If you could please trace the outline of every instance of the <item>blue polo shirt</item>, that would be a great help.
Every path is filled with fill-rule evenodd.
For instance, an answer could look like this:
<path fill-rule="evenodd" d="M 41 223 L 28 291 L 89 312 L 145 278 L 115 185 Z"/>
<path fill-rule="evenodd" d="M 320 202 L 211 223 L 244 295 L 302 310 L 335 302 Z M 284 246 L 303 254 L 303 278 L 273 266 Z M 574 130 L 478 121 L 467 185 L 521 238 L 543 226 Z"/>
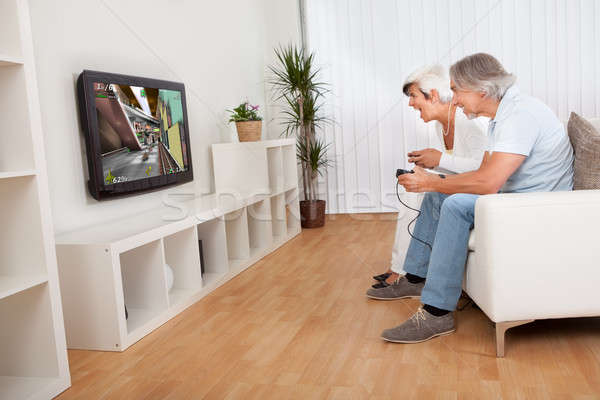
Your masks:
<path fill-rule="evenodd" d="M 500 192 L 536 192 L 573 190 L 573 150 L 569 139 L 562 124 L 551 109 L 539 100 L 521 93 L 516 85 L 512 85 L 506 92 L 501 100 L 495 116 L 489 123 L 487 151 L 519 154 L 527 157 L 517 170 L 513 173 L 502 187 Z"/>

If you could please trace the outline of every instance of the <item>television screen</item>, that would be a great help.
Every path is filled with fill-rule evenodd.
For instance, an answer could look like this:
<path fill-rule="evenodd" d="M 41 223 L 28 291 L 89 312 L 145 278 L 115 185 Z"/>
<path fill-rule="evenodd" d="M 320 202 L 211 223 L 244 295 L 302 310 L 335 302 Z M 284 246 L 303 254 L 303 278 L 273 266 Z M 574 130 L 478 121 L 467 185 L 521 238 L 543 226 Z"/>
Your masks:
<path fill-rule="evenodd" d="M 88 163 L 90 167 L 90 190 L 93 196 L 98 199 L 129 193 L 153 189 L 163 186 L 192 180 L 191 162 L 184 86 L 179 83 L 88 71 L 84 71 L 80 78 L 80 101 L 86 122 L 88 157 Z"/>

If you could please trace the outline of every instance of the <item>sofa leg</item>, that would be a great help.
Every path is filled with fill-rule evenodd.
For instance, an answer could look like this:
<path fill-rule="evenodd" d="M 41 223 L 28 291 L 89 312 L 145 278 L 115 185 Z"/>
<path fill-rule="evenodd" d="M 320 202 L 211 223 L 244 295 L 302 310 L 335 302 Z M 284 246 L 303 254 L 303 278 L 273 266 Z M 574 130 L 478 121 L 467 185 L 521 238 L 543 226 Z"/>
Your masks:
<path fill-rule="evenodd" d="M 502 322 L 496 323 L 496 357 L 504 357 L 505 332 L 509 329 L 518 326 L 529 323 L 535 320 L 521 320 L 519 321 L 512 321 Z"/>

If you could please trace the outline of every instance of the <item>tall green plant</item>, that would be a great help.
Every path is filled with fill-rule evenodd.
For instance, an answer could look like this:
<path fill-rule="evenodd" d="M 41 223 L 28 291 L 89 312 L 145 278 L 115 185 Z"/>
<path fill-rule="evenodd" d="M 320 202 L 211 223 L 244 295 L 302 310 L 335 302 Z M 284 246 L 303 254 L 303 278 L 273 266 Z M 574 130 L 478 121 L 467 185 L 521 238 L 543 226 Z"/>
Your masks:
<path fill-rule="evenodd" d="M 291 45 L 275 49 L 277 60 L 276 65 L 270 67 L 273 77 L 271 83 L 276 94 L 276 99 L 284 102 L 283 120 L 284 130 L 282 134 L 287 137 L 294 135 L 298 138 L 297 157 L 302 167 L 303 187 L 305 200 L 317 200 L 316 182 L 318 175 L 322 175 L 322 169 L 332 164 L 327 155 L 328 145 L 322 140 L 316 138 L 316 130 L 331 120 L 322 116 L 320 100 L 327 91 L 326 84 L 317 80 L 320 70 L 314 67 L 314 54 L 305 54 L 304 49 Z"/>

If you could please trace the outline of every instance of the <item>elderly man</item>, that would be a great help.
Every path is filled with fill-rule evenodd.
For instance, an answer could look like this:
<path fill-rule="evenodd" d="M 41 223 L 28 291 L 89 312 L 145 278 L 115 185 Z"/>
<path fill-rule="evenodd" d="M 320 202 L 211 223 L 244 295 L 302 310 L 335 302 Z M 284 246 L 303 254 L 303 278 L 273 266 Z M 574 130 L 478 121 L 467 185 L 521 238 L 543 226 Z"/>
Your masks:
<path fill-rule="evenodd" d="M 490 118 L 487 147 L 480 167 L 475 171 L 446 176 L 428 173 L 416 166 L 413 174 L 401 175 L 397 180 L 409 192 L 427 192 L 422 204 L 421 214 L 415 227 L 414 236 L 432 245 L 432 249 L 416 240 L 411 240 L 403 268 L 412 279 L 402 279 L 396 290 L 404 297 L 420 296 L 423 304 L 413 316 L 401 325 L 383 331 L 382 338 L 390 342 L 415 343 L 453 332 L 455 328 L 453 313 L 461 292 L 470 229 L 473 229 L 475 203 L 479 195 L 501 192 L 519 192 L 571 190 L 573 182 L 573 150 L 562 124 L 548 107 L 537 99 L 522 94 L 514 83 L 515 76 L 506 72 L 500 63 L 491 55 L 480 53 L 463 58 L 450 68 L 451 88 L 454 93 L 453 101 L 468 117 L 485 116 Z"/>

